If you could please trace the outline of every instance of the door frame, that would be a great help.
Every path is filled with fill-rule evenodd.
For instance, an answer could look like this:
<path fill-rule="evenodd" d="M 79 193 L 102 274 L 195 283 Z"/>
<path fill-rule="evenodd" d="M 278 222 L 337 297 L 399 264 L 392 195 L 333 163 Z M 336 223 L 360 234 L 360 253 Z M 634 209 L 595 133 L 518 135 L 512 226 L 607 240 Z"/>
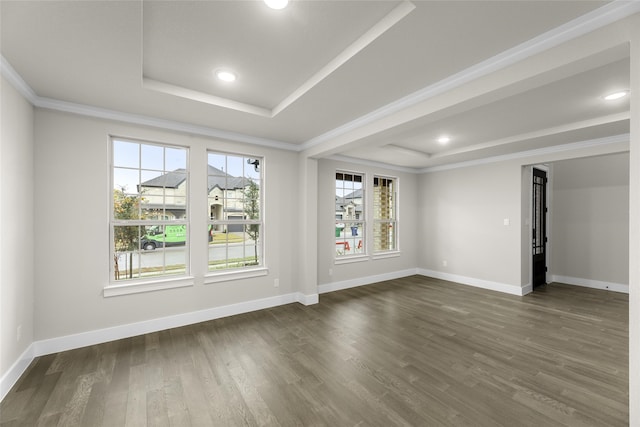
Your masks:
<path fill-rule="evenodd" d="M 534 215 L 533 196 L 533 170 L 538 169 L 543 171 L 547 174 L 547 179 L 545 195 L 545 203 L 547 207 L 547 211 L 545 216 L 546 228 L 546 234 L 547 240 L 545 250 L 545 262 L 547 269 L 545 276 L 545 282 L 550 283 L 552 266 L 551 262 L 552 244 L 552 224 L 551 220 L 552 204 L 552 167 L 548 164 L 535 164 L 530 166 L 528 175 L 529 179 L 528 191 L 529 197 L 529 218 L 527 222 L 528 226 L 528 245 L 529 281 L 528 288 L 529 292 L 533 291 L 533 219 Z"/>

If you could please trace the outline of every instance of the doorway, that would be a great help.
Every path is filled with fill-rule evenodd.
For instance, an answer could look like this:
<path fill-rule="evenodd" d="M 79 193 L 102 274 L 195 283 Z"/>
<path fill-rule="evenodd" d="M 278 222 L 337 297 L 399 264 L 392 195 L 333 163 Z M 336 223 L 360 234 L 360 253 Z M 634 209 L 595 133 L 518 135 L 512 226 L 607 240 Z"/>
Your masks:
<path fill-rule="evenodd" d="M 532 286 L 534 290 L 538 287 L 546 284 L 547 262 L 547 214 L 548 210 L 547 205 L 547 171 L 534 167 L 533 169 L 532 192 Z"/>

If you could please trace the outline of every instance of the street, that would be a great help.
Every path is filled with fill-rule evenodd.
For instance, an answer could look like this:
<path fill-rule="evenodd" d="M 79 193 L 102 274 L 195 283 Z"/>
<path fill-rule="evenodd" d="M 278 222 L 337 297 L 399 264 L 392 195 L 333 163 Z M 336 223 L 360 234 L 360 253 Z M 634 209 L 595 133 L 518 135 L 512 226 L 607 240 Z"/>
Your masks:
<path fill-rule="evenodd" d="M 141 263 L 141 268 L 149 268 L 165 266 L 177 266 L 186 264 L 186 246 L 175 246 L 173 247 L 163 248 L 147 251 L 142 250 L 139 255 L 134 252 L 133 257 L 133 270 L 136 271 Z M 227 246 L 222 244 L 209 244 L 209 261 L 228 259 L 234 259 L 250 257 L 254 256 L 254 240 L 246 240 L 245 242 L 231 243 Z M 129 254 L 121 254 L 119 261 L 119 267 L 121 272 L 128 271 Z M 260 246 L 257 251 L 260 253 Z"/>

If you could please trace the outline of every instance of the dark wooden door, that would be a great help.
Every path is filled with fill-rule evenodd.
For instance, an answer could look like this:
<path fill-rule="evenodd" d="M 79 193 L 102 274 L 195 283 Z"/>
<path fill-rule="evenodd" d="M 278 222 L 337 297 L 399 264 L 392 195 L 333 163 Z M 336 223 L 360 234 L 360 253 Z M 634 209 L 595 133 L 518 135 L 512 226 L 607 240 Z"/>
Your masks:
<path fill-rule="evenodd" d="M 538 286 L 546 284 L 546 274 L 547 270 L 546 259 L 546 246 L 547 242 L 546 229 L 546 218 L 547 208 L 546 201 L 547 173 L 542 170 L 533 168 L 533 188 L 532 190 L 533 198 L 532 202 L 533 206 L 532 224 L 533 232 L 532 244 L 533 248 L 532 277 L 532 284 L 534 289 Z"/>

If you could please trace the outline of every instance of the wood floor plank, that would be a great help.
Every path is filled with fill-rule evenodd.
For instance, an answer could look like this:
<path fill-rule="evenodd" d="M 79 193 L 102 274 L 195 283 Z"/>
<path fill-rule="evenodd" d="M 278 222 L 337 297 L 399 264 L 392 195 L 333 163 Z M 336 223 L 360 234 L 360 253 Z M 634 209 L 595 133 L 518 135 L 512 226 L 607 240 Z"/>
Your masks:
<path fill-rule="evenodd" d="M 628 426 L 628 295 L 551 283 L 522 298 L 420 276 L 414 276 L 322 295 L 319 305 L 307 306 L 292 304 L 36 358 L 0 405 L 0 426 L 180 426 L 416 426 Z"/>

